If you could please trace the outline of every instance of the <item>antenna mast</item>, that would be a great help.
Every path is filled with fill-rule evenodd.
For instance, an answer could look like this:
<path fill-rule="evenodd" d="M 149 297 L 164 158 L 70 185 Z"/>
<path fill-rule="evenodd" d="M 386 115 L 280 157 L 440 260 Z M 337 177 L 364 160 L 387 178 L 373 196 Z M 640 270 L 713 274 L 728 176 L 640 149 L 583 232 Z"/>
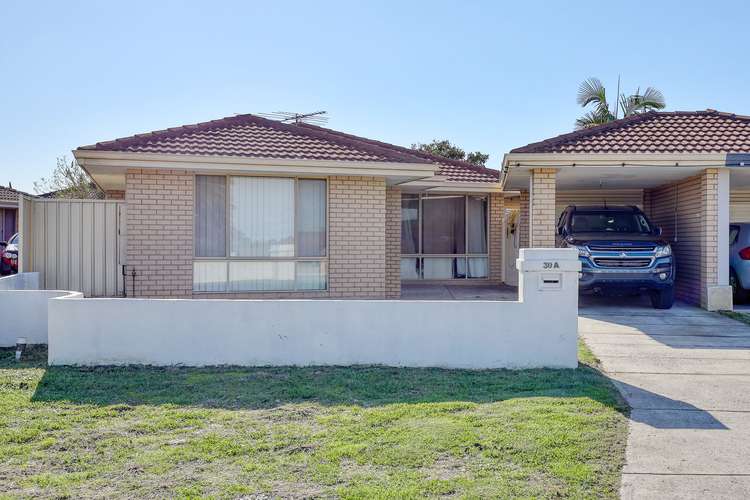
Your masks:
<path fill-rule="evenodd" d="M 615 120 L 618 119 L 619 106 L 620 98 L 620 74 L 618 74 L 617 92 L 615 102 Z"/>
<path fill-rule="evenodd" d="M 328 117 L 326 115 L 328 111 L 319 111 L 307 113 L 298 113 L 294 112 L 276 111 L 278 112 L 266 113 L 257 113 L 258 116 L 284 123 L 292 123 L 297 124 L 304 123 L 316 125 L 322 125 L 328 122 Z"/>

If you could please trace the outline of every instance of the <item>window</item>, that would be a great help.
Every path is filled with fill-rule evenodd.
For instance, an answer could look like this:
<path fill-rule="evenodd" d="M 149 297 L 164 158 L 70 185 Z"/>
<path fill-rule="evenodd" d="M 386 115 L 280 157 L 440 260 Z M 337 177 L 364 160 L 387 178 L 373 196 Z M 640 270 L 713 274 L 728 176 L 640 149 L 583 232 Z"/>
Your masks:
<path fill-rule="evenodd" d="M 227 292 L 321 290 L 327 287 L 326 181 L 317 179 L 223 176 L 199 176 L 196 180 L 194 290 L 200 292 Z"/>
<path fill-rule="evenodd" d="M 608 232 L 631 233 L 639 233 L 648 234 L 652 232 L 649 223 L 642 214 L 627 212 L 601 211 L 603 212 L 574 212 L 571 221 L 571 228 L 573 232 Z"/>
<path fill-rule="evenodd" d="M 403 194 L 402 202 L 401 278 L 405 280 L 439 280 L 487 278 L 489 274 L 488 263 L 488 200 L 486 196 L 442 195 L 411 195 Z"/>

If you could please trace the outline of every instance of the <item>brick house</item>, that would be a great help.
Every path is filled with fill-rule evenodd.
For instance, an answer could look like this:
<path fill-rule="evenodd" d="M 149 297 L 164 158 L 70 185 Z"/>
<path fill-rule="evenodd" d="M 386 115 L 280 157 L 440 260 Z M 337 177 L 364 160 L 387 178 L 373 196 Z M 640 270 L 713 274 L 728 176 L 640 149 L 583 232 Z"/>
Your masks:
<path fill-rule="evenodd" d="M 638 205 L 663 231 L 671 242 L 678 268 L 675 290 L 679 299 L 711 309 L 732 308 L 728 256 L 728 223 L 750 221 L 750 142 L 750 118 L 710 110 L 693 112 L 650 112 L 513 149 L 504 157 L 501 172 L 303 123 L 289 125 L 247 114 L 99 143 L 74 150 L 75 157 L 110 198 L 126 200 L 128 288 L 141 297 L 250 298 L 399 298 L 403 283 L 514 283 L 517 248 L 555 246 L 557 219 L 567 205 Z"/>
<path fill-rule="evenodd" d="M 394 298 L 400 295 L 402 280 L 501 283 L 503 276 L 503 204 L 498 171 L 306 124 L 285 124 L 249 114 L 83 146 L 73 152 L 77 160 L 109 198 L 126 200 L 127 264 L 128 289 L 142 297 L 249 298 Z"/>

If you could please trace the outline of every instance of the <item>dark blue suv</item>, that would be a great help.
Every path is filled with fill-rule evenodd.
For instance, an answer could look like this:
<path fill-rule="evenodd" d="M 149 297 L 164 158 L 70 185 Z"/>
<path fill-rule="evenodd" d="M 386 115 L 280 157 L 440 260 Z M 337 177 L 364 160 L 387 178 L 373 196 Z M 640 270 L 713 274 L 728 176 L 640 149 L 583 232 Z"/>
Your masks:
<path fill-rule="evenodd" d="M 610 295 L 649 293 L 654 308 L 665 309 L 672 307 L 674 300 L 675 260 L 669 243 L 661 237 L 661 229 L 654 226 L 640 209 L 634 206 L 616 206 L 586 207 L 568 206 L 559 217 L 557 230 L 560 245 L 577 248 L 582 267 L 579 289 L 583 292 Z"/>

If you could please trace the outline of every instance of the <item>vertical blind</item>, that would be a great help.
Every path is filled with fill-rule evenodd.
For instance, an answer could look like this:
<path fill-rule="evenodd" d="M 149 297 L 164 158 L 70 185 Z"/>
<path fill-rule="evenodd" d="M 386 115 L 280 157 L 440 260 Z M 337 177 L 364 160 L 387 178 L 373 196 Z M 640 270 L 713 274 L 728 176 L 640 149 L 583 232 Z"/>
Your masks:
<path fill-rule="evenodd" d="M 480 195 L 403 195 L 401 211 L 402 219 L 401 230 L 401 276 L 404 280 L 427 279 L 440 280 L 478 278 L 485 278 L 489 275 L 488 256 L 488 197 Z"/>
<path fill-rule="evenodd" d="M 194 290 L 209 292 L 230 291 L 234 292 L 253 291 L 319 290 L 326 288 L 326 264 L 322 259 L 326 256 L 326 191 L 326 180 L 252 177 L 196 176 L 195 231 L 195 257 L 208 258 L 194 262 Z"/>
<path fill-rule="evenodd" d="M 222 176 L 196 176 L 195 244 L 195 255 L 199 257 L 223 257 L 226 253 L 226 178 Z"/>

